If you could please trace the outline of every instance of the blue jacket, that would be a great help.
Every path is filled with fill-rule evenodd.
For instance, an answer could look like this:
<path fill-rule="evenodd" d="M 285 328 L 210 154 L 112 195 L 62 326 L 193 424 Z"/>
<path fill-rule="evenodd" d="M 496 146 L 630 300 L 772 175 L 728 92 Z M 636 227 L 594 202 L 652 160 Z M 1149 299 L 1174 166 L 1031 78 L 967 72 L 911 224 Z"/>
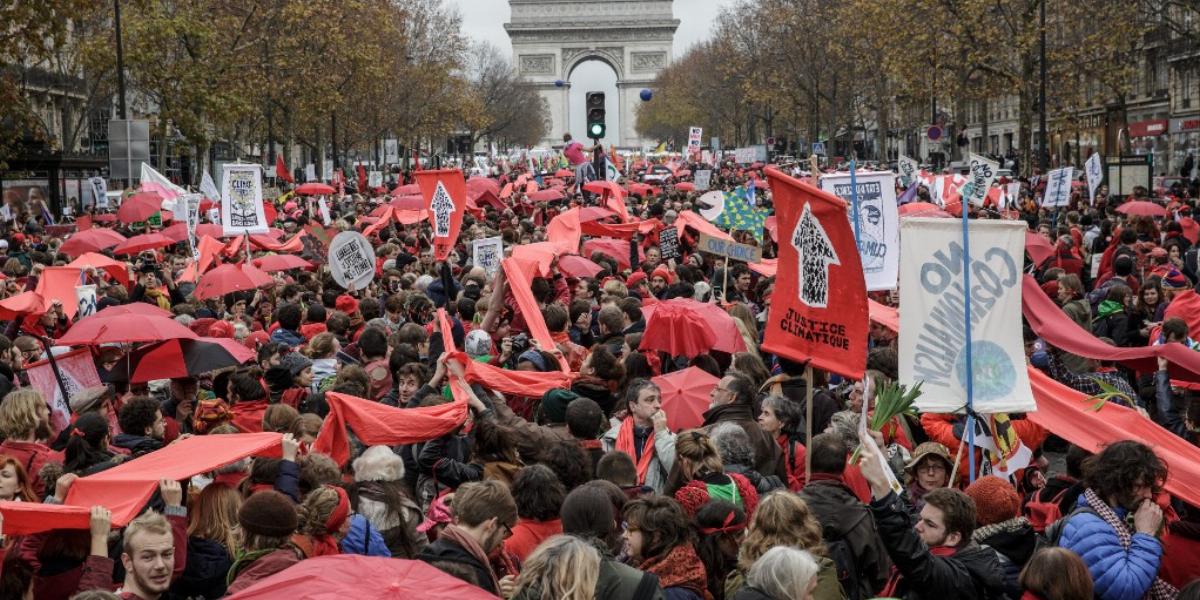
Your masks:
<path fill-rule="evenodd" d="M 1128 550 L 1122 548 L 1116 531 L 1096 514 L 1089 512 L 1080 512 L 1069 518 L 1064 527 L 1059 545 L 1073 551 L 1082 557 L 1093 578 L 1095 597 L 1102 600 L 1137 600 L 1143 597 L 1152 584 L 1158 572 L 1163 551 L 1161 543 L 1156 537 L 1142 533 L 1134 533 Z M 1120 518 L 1124 519 L 1127 511 L 1121 508 L 1113 508 Z M 1082 495 L 1077 502 L 1077 507 L 1087 505 L 1086 499 Z"/>
<path fill-rule="evenodd" d="M 350 527 L 346 535 L 341 541 L 341 549 L 343 553 L 364 555 L 369 556 L 391 557 L 391 554 L 381 533 L 370 525 L 366 517 L 357 513 L 352 515 Z"/>
<path fill-rule="evenodd" d="M 270 335 L 270 341 L 285 344 L 288 348 L 293 348 L 297 346 L 303 345 L 306 341 L 303 336 L 296 332 L 279 327 Z"/>

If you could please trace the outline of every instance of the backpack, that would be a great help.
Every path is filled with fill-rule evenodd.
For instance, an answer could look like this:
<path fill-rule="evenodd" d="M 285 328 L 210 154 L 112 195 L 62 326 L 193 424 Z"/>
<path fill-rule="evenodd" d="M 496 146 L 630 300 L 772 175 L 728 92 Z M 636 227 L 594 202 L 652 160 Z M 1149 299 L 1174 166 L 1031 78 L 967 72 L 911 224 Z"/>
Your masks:
<path fill-rule="evenodd" d="M 826 527 L 823 533 L 828 557 L 834 562 L 837 579 L 848 600 L 863 600 L 860 589 L 860 573 L 855 561 L 853 552 L 844 537 L 838 536 L 836 531 Z"/>
<path fill-rule="evenodd" d="M 232 421 L 233 416 L 228 404 L 224 400 L 217 398 L 198 400 L 193 412 L 192 421 L 192 429 L 195 434 L 202 435 L 222 424 Z"/>
<path fill-rule="evenodd" d="M 1069 519 L 1078 514 L 1085 513 L 1093 514 L 1098 516 L 1097 512 L 1089 506 L 1078 506 L 1066 516 L 1052 523 L 1045 531 L 1045 537 L 1046 545 L 1052 547 L 1059 546 L 1062 534 Z"/>
<path fill-rule="evenodd" d="M 1060 505 L 1061 500 L 1072 487 L 1066 487 L 1049 501 L 1042 500 L 1040 492 L 1026 503 L 1024 509 L 1024 515 L 1029 521 L 1036 532 L 1040 534 L 1045 532 L 1047 527 L 1061 519 L 1062 515 Z"/>

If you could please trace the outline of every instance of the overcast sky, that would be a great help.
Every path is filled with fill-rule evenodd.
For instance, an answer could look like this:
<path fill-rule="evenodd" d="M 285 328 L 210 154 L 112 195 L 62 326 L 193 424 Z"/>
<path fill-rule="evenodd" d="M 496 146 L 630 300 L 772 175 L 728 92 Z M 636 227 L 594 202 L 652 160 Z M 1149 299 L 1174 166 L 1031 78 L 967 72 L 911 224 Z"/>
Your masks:
<path fill-rule="evenodd" d="M 507 0 L 442 0 L 447 4 L 457 7 L 463 18 L 463 32 L 473 40 L 488 41 L 500 48 L 504 53 L 511 56 L 511 43 L 502 25 L 510 20 L 510 8 Z M 720 9 L 733 4 L 736 0 L 674 0 L 675 17 L 681 21 L 674 40 L 674 56 L 678 57 L 692 45 L 707 38 Z M 601 63 L 588 62 L 576 69 L 572 76 L 572 103 L 581 103 L 584 90 L 609 91 L 610 97 L 615 96 L 616 77 L 613 72 Z M 584 130 L 581 111 L 572 111 L 571 131 L 579 138 Z M 618 131 L 619 124 L 614 118 L 616 112 L 615 105 L 609 107 L 609 131 Z"/>

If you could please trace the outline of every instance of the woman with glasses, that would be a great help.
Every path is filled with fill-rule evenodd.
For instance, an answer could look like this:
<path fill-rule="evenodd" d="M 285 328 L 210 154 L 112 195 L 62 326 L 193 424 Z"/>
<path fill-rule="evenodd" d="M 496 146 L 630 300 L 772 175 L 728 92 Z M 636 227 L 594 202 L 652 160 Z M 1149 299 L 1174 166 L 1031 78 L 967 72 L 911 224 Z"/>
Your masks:
<path fill-rule="evenodd" d="M 913 457 L 906 467 L 908 478 L 907 493 L 909 502 L 918 514 L 924 506 L 923 499 L 926 493 L 934 489 L 948 486 L 952 469 L 952 460 L 946 447 L 936 442 L 926 442 L 921 444 L 914 450 Z"/>

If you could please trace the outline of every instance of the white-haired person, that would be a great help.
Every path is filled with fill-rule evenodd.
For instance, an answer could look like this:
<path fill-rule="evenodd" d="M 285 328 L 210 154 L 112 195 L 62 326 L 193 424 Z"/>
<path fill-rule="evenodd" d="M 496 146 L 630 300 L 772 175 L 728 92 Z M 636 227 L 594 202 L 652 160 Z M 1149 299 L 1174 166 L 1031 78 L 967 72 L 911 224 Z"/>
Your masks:
<path fill-rule="evenodd" d="M 423 515 L 404 479 L 405 471 L 403 460 L 387 446 L 371 446 L 353 462 L 355 482 L 347 488 L 355 511 L 367 518 L 371 525 L 381 533 L 393 557 L 398 558 L 413 559 L 428 542 L 426 535 L 417 532 L 416 527 L 423 521 Z"/>
<path fill-rule="evenodd" d="M 746 576 L 747 585 L 734 596 L 734 600 L 812 600 L 817 583 L 819 567 L 815 559 L 809 552 L 786 546 L 777 546 L 764 553 L 752 566 Z"/>
<path fill-rule="evenodd" d="M 558 535 L 547 539 L 528 557 L 517 580 L 512 600 L 592 600 L 595 596 L 600 567 L 600 554 L 594 546 L 579 538 L 568 535 Z"/>

